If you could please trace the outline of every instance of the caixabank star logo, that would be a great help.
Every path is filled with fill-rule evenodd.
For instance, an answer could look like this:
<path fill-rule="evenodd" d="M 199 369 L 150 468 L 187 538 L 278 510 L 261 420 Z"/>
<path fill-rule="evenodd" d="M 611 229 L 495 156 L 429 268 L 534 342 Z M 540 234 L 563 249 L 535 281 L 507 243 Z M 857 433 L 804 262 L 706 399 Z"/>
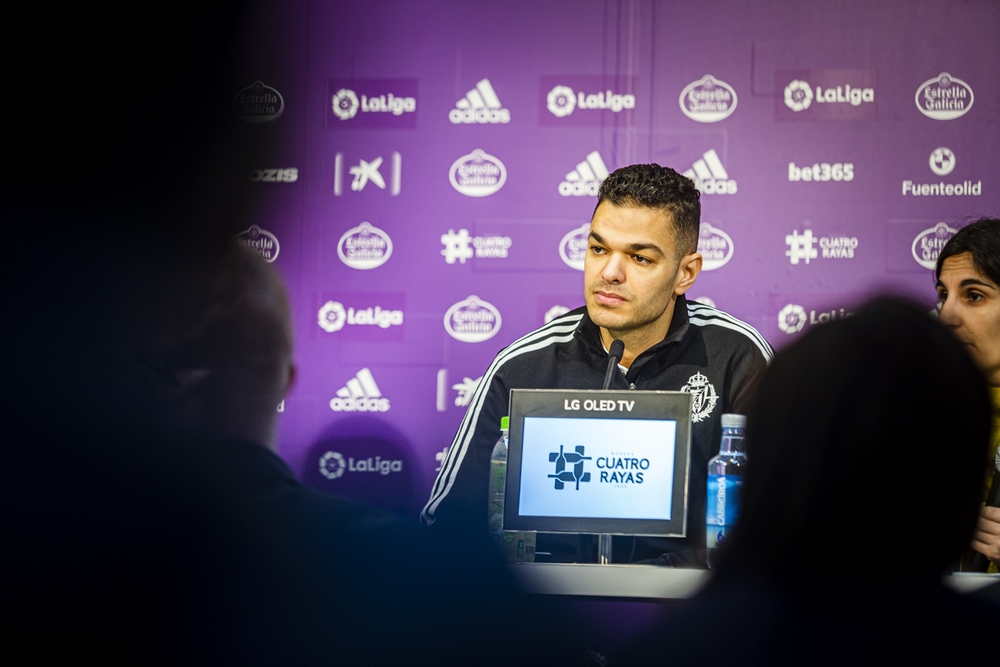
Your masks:
<path fill-rule="evenodd" d="M 559 452 L 549 452 L 549 461 L 555 464 L 555 473 L 547 475 L 549 479 L 554 479 L 554 489 L 559 490 L 564 489 L 566 483 L 575 483 L 575 490 L 579 490 L 581 482 L 591 482 L 591 473 L 584 471 L 584 462 L 593 459 L 589 456 L 585 456 L 585 446 L 576 446 L 574 452 L 566 452 L 563 445 L 559 445 Z M 566 469 L 571 465 L 572 469 Z"/>

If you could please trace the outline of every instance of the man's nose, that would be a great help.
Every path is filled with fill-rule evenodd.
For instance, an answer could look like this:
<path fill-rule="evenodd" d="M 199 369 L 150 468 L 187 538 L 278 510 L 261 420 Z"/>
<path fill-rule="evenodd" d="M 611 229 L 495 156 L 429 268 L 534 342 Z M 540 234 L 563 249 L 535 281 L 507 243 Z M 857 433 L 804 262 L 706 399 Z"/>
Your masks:
<path fill-rule="evenodd" d="M 616 253 L 611 253 L 606 263 L 601 272 L 601 276 L 607 283 L 619 283 L 624 281 L 623 258 Z"/>

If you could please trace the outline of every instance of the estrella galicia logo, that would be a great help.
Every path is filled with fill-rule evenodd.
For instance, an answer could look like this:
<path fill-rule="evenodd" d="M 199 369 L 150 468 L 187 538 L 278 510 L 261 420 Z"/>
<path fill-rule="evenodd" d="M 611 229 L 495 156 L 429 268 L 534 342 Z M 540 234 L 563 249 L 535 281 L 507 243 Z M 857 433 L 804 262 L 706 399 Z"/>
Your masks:
<path fill-rule="evenodd" d="M 284 101 L 279 91 L 272 87 L 265 85 L 261 81 L 257 81 L 238 92 L 233 102 L 234 112 L 239 118 L 249 123 L 264 123 L 273 121 L 280 117 L 284 110 Z"/>
<path fill-rule="evenodd" d="M 560 445 L 559 451 L 549 453 L 549 461 L 555 463 L 555 474 L 549 474 L 547 478 L 554 479 L 554 488 L 561 491 L 567 482 L 574 483 L 577 491 L 581 482 L 590 482 L 591 476 L 590 472 L 584 472 L 584 462 L 593 458 L 585 455 L 585 446 L 575 446 L 575 452 L 564 452 L 564 446 Z M 572 466 L 572 470 L 567 470 L 568 465 Z"/>

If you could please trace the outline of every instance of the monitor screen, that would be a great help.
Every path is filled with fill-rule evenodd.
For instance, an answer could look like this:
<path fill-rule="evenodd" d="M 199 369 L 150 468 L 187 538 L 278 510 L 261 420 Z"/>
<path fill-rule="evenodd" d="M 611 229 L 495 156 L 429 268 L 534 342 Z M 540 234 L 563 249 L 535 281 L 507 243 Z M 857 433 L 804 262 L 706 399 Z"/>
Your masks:
<path fill-rule="evenodd" d="M 504 527 L 515 530 L 681 536 L 685 535 L 688 459 L 690 448 L 690 394 L 678 392 L 555 390 L 512 390 Z"/>

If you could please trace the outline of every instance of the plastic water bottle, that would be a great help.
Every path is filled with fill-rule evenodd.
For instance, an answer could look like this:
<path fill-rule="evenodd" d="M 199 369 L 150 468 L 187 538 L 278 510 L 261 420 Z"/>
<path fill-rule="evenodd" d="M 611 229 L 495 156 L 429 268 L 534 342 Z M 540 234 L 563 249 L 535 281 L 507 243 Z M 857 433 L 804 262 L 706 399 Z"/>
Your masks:
<path fill-rule="evenodd" d="M 713 549 L 723 542 L 727 533 L 735 522 L 739 513 L 741 488 L 746 470 L 747 462 L 745 447 L 745 438 L 746 416 L 736 414 L 723 414 L 721 418 L 722 426 L 722 435 L 719 453 L 708 462 L 706 522 L 706 541 L 708 549 Z"/>
<path fill-rule="evenodd" d="M 508 445 L 509 417 L 505 416 L 501 418 L 501 435 L 494 447 L 491 456 L 489 474 L 488 501 L 488 528 L 491 534 L 500 540 L 503 536 L 503 521 L 506 471 Z"/>

